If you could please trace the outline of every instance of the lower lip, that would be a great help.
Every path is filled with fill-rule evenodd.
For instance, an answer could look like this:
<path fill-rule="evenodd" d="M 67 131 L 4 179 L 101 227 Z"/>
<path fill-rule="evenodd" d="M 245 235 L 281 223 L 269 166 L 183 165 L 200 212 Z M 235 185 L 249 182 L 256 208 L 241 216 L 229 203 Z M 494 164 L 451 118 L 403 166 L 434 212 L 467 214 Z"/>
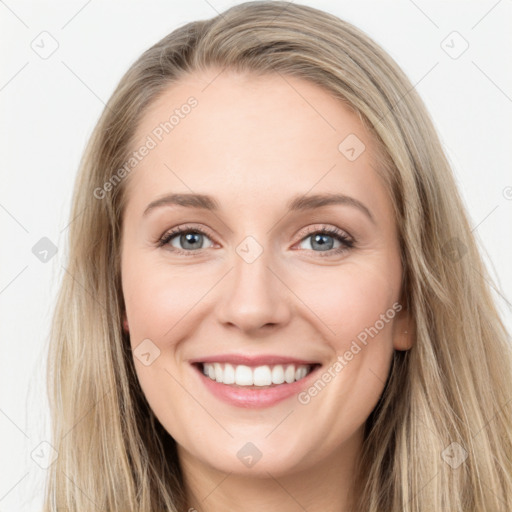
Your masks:
<path fill-rule="evenodd" d="M 195 368 L 205 386 L 214 396 L 227 403 L 238 407 L 253 408 L 262 408 L 272 406 L 288 398 L 301 392 L 309 383 L 311 379 L 317 372 L 319 366 L 313 369 L 307 376 L 300 380 L 292 383 L 286 383 L 266 388 L 259 389 L 223 384 L 211 379 L 203 374 L 200 368 L 196 367 Z"/>

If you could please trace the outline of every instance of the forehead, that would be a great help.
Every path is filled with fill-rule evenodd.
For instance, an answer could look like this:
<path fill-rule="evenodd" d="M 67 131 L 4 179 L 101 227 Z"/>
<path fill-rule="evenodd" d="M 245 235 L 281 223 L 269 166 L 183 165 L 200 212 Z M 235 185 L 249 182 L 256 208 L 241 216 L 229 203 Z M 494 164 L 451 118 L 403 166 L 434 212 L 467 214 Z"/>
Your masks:
<path fill-rule="evenodd" d="M 145 144 L 151 147 L 129 175 L 127 195 L 135 200 L 146 201 L 174 190 L 186 192 L 207 192 L 228 200 L 249 191 L 251 196 L 263 199 L 277 198 L 276 193 L 292 195 L 309 192 L 342 192 L 363 195 L 370 189 L 381 197 L 384 193 L 376 172 L 373 139 L 356 114 L 328 91 L 304 79 L 276 74 L 261 76 L 218 69 L 188 75 L 168 87 L 146 110 L 136 131 L 135 150 Z"/>

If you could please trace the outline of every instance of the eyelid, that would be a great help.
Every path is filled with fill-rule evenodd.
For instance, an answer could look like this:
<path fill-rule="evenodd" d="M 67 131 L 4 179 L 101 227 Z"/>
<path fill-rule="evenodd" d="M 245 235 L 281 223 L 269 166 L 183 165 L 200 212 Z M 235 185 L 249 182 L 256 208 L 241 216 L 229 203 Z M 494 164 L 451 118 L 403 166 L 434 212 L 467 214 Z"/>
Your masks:
<path fill-rule="evenodd" d="M 314 234 L 325 234 L 339 241 L 341 246 L 335 249 L 331 249 L 324 251 L 320 251 L 306 250 L 306 253 L 315 254 L 315 257 L 326 258 L 331 258 L 338 257 L 355 247 L 355 241 L 354 237 L 344 230 L 333 225 L 321 224 L 315 224 L 317 225 L 308 226 L 305 232 L 303 232 L 299 241 L 295 245 L 299 244 Z"/>
<path fill-rule="evenodd" d="M 355 241 L 353 237 L 345 230 L 337 227 L 333 225 L 325 224 L 315 224 L 305 228 L 304 232 L 301 231 L 302 235 L 299 241 L 302 241 L 306 236 L 317 233 L 322 232 L 326 232 L 330 234 L 334 234 L 339 236 L 343 236 L 351 241 Z"/>
<path fill-rule="evenodd" d="M 198 225 L 192 224 L 188 224 L 179 225 L 168 230 L 164 232 L 162 236 L 158 238 L 157 245 L 160 247 L 166 246 L 171 239 L 180 234 L 188 232 L 196 232 L 204 235 L 211 239 L 213 244 L 215 239 L 215 238 L 211 231 L 207 228 Z M 172 247 L 171 252 L 184 253 L 191 255 L 195 253 L 200 253 L 204 249 L 200 249 L 195 251 L 186 251 Z"/>
<path fill-rule="evenodd" d="M 355 241 L 354 237 L 344 230 L 335 226 L 326 224 L 317 224 L 306 227 L 302 233 L 300 238 L 294 245 L 301 244 L 308 236 L 319 233 L 324 233 L 340 241 L 342 247 L 325 251 L 310 251 L 317 254 L 321 257 L 325 257 L 338 255 L 354 247 Z M 168 230 L 158 239 L 157 243 L 159 247 L 167 246 L 169 241 L 176 236 L 188 232 L 196 232 L 206 236 L 215 244 L 215 237 L 208 228 L 190 223 L 179 225 Z M 193 256 L 202 254 L 207 248 L 187 251 L 173 247 L 169 251 L 188 256 Z"/>

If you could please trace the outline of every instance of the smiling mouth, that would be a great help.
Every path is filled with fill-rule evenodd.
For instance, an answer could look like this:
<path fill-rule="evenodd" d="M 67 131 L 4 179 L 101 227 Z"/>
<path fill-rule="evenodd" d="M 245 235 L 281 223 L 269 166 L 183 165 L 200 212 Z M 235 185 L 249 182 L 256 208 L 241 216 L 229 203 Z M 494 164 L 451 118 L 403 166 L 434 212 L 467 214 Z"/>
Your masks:
<path fill-rule="evenodd" d="M 286 384 L 291 384 L 301 380 L 308 376 L 315 368 L 320 366 L 320 364 L 310 364 L 306 365 L 289 363 L 285 364 L 265 365 L 252 367 L 245 365 L 238 365 L 227 363 L 214 362 L 212 363 L 198 363 L 197 366 L 202 373 L 210 379 L 219 383 L 232 386 L 253 389 L 262 389 L 274 387 Z"/>

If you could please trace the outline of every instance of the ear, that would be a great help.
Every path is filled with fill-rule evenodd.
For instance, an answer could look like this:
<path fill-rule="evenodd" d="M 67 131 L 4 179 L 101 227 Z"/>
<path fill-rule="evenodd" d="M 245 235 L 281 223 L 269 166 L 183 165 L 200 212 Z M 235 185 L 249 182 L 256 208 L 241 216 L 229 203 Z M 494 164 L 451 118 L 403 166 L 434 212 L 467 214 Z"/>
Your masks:
<path fill-rule="evenodd" d="M 415 338 L 416 328 L 415 321 L 407 310 L 404 309 L 399 311 L 394 320 L 393 327 L 393 346 L 395 350 L 404 351 L 409 350 L 413 345 Z"/>
<path fill-rule="evenodd" d="M 126 312 L 123 312 L 123 329 L 127 334 L 129 331 L 129 327 L 127 319 Z"/>

